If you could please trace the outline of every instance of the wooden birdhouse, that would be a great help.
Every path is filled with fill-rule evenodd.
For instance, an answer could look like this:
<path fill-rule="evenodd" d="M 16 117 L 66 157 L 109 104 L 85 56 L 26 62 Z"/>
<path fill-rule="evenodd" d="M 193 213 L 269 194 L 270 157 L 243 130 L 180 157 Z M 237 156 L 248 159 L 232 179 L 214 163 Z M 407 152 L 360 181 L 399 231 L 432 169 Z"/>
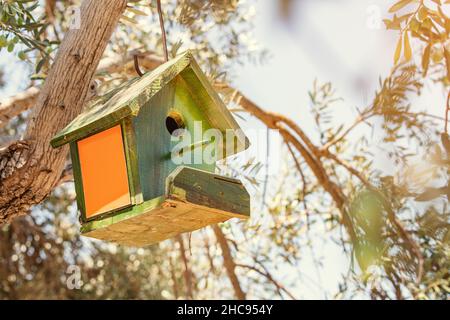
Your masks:
<path fill-rule="evenodd" d="M 237 134 L 231 139 L 226 139 L 230 131 L 238 132 L 238 125 L 200 69 L 191 54 L 187 52 L 168 62 L 141 77 L 129 81 L 99 99 L 52 139 L 51 144 L 57 148 L 69 142 L 71 153 L 78 207 L 80 212 L 81 232 L 86 236 L 133 246 L 145 246 L 170 238 L 176 235 L 235 218 L 247 219 L 250 214 L 250 196 L 240 181 L 215 174 L 215 161 L 200 160 L 183 162 L 174 160 L 174 149 L 178 150 L 175 154 L 178 160 L 193 157 L 209 148 L 208 152 L 217 155 L 217 160 L 248 148 L 248 140 L 243 134 Z M 196 131 L 207 131 L 213 129 L 218 133 L 207 139 Z M 177 148 L 181 143 L 184 138 L 184 145 Z"/>

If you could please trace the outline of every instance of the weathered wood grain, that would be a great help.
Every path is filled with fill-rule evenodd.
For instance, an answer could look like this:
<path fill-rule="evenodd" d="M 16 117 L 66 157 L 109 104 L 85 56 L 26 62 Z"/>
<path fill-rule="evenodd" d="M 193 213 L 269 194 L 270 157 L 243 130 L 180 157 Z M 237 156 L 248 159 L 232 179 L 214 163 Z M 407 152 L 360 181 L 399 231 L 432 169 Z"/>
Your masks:
<path fill-rule="evenodd" d="M 228 129 L 236 130 L 240 129 L 237 123 L 201 70 L 189 50 L 176 58 L 162 65 L 140 78 L 134 78 L 100 99 L 85 112 L 77 117 L 65 128 L 58 133 L 51 141 L 52 147 L 58 147 L 70 142 L 81 139 L 88 135 L 107 129 L 121 120 L 130 116 L 137 116 L 141 108 L 145 105 L 161 90 L 179 75 L 187 84 L 187 88 L 198 107 L 212 127 L 224 132 Z M 238 144 L 234 153 L 245 150 L 249 144 L 248 139 L 244 136 L 238 136 Z"/>
<path fill-rule="evenodd" d="M 147 246 L 173 237 L 182 233 L 195 231 L 206 226 L 226 221 L 233 218 L 248 219 L 250 212 L 250 198 L 246 190 L 238 180 L 227 178 L 192 168 L 180 167 L 173 172 L 167 180 L 167 194 L 163 197 L 159 197 L 135 206 L 130 210 L 125 210 L 113 216 L 83 224 L 82 233 L 86 236 L 130 246 Z M 196 182 L 193 185 L 193 178 Z"/>
<path fill-rule="evenodd" d="M 209 173 L 204 171 L 182 166 L 177 168 L 167 179 L 167 190 L 166 194 L 169 199 L 177 200 L 200 206 L 208 207 L 208 208 L 246 216 L 250 216 L 250 197 L 242 183 L 238 180 Z"/>
<path fill-rule="evenodd" d="M 174 102 L 175 83 L 171 82 L 163 88 L 149 101 L 142 106 L 138 116 L 132 119 L 133 127 L 136 137 L 136 144 L 139 166 L 138 170 L 139 174 L 141 187 L 144 200 L 149 200 L 164 195 L 165 179 L 170 172 L 175 168 L 170 158 L 171 148 L 170 135 L 165 127 L 165 120 L 170 108 Z"/>

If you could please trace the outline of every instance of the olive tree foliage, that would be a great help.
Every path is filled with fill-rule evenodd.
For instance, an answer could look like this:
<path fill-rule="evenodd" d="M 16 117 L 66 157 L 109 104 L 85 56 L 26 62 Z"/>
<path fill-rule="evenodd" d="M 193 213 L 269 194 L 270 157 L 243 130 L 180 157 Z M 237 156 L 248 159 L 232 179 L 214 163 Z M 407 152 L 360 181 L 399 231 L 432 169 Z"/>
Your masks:
<path fill-rule="evenodd" d="M 236 285 L 222 266 L 225 262 L 237 276 L 239 289 L 249 298 L 300 298 L 292 291 L 306 280 L 299 266 L 306 249 L 315 249 L 317 230 L 326 230 L 320 236 L 335 241 L 352 262 L 339 287 L 336 297 L 345 298 L 368 296 L 374 299 L 405 299 L 416 298 L 449 299 L 450 241 L 448 202 L 448 181 L 450 145 L 443 118 L 428 114 L 426 109 L 411 104 L 410 100 L 419 94 L 427 80 L 448 90 L 448 81 L 445 44 L 448 39 L 448 18 L 439 10 L 440 0 L 431 5 L 403 0 L 393 4 L 391 16 L 385 21 L 388 28 L 400 31 L 401 36 L 391 73 L 382 78 L 370 104 L 357 109 L 357 115 L 352 123 L 340 124 L 338 105 L 342 103 L 332 84 L 315 82 L 310 89 L 308 106 L 294 106 L 312 114 L 316 124 L 314 132 L 307 132 L 293 119 L 262 109 L 228 86 L 220 94 L 243 120 L 255 116 L 271 129 L 278 129 L 285 143 L 286 165 L 275 180 L 269 180 L 270 190 L 263 196 L 255 196 L 255 209 L 249 222 L 222 224 L 221 229 L 226 236 L 231 256 L 224 254 L 224 248 L 216 242 L 215 232 L 209 228 L 144 249 L 118 247 L 112 244 L 88 240 L 79 236 L 72 183 L 67 183 L 56 189 L 46 201 L 33 209 L 31 214 L 2 227 L 0 235 L 0 297 L 8 298 L 236 298 Z M 193 50 L 213 83 L 230 83 L 240 63 L 265 63 L 268 54 L 251 38 L 254 10 L 251 2 L 176 0 L 162 1 L 170 56 L 189 48 Z M 59 44 L 71 22 L 69 12 L 80 3 L 74 1 L 2 1 L 0 41 L 2 52 L 9 51 L 29 67 L 30 86 L 38 86 L 45 79 Z M 104 54 L 104 60 L 128 56 L 129 52 L 162 56 L 161 32 L 154 2 L 149 7 L 149 1 L 129 1 L 129 5 Z M 261 164 L 254 161 L 242 162 L 238 160 L 221 164 L 222 173 L 243 178 L 252 190 L 262 190 L 264 183 L 260 177 Z M 98 73 L 92 99 L 136 74 L 118 66 Z M 4 136 L 20 136 L 26 125 L 26 111 L 1 129 Z M 384 154 L 396 168 L 390 176 L 375 165 L 375 156 Z M 287 19 L 291 1 L 279 1 L 283 18 Z M 411 62 L 417 51 L 424 62 L 418 67 Z M 398 12 L 409 10 L 405 18 Z M 320 272 L 321 262 L 318 256 L 316 261 Z"/>
<path fill-rule="evenodd" d="M 426 1 L 401 0 L 393 2 L 384 21 L 387 29 L 398 32 L 399 37 L 394 56 L 394 64 L 390 75 L 380 79 L 379 88 L 374 95 L 372 103 L 356 110 L 358 115 L 350 126 L 336 124 L 339 112 L 332 108 L 338 100 L 331 84 L 314 85 L 310 93 L 311 106 L 318 130 L 314 134 L 320 142 L 319 157 L 327 168 L 327 174 L 337 182 L 347 197 L 345 206 L 350 214 L 355 236 L 349 240 L 345 235 L 337 239 L 353 260 L 351 272 L 343 278 L 337 297 L 349 298 L 367 295 L 375 299 L 448 299 L 450 291 L 450 270 L 449 259 L 450 239 L 448 202 L 450 189 L 448 184 L 450 143 L 447 130 L 449 105 L 450 56 L 448 46 L 450 27 L 450 18 L 444 13 L 447 2 L 438 0 Z M 298 172 L 293 184 L 304 181 L 293 194 L 289 195 L 281 191 L 292 178 L 288 175 L 279 194 L 280 200 L 271 210 L 282 216 L 278 223 L 297 212 L 305 215 L 309 225 L 313 223 L 325 223 L 329 230 L 342 228 L 342 219 L 323 195 L 322 184 L 315 185 L 314 180 L 309 177 L 305 162 L 294 160 L 292 165 Z M 410 104 L 412 99 L 420 95 L 425 84 L 441 87 L 448 101 L 442 108 L 442 117 L 428 114 L 426 108 Z M 298 233 L 302 226 L 296 220 L 288 232 L 282 227 L 280 236 L 289 246 L 299 240 Z M 394 175 L 389 175 L 374 164 L 377 155 L 382 155 L 392 163 Z M 280 2 L 281 11 L 287 18 L 294 1 L 284 0 Z M 284 235 L 293 235 L 288 241 Z"/>
<path fill-rule="evenodd" d="M 123 248 L 109 244 L 80 238 L 72 184 L 68 183 L 56 189 L 46 201 L 33 209 L 30 215 L 15 219 L 11 224 L 1 226 L 0 288 L 1 298 L 160 298 L 197 297 L 201 295 L 199 278 L 203 277 L 190 270 L 190 251 L 194 252 L 195 248 L 185 237 L 146 249 Z M 261 59 L 263 55 L 254 44 L 247 41 L 251 30 L 252 6 L 240 5 L 235 1 L 162 1 L 171 56 L 176 55 L 179 50 L 189 49 L 194 50 L 211 78 L 225 80 L 225 74 L 235 63 Z M 10 59 L 15 55 L 18 63 L 25 63 L 29 69 L 29 74 L 24 74 L 23 81 L 29 80 L 30 86 L 38 87 L 45 79 L 65 32 L 74 24 L 73 19 L 77 19 L 76 10 L 81 1 L 1 1 L 2 16 L 0 36 L 2 53 Z M 133 51 L 138 54 L 152 52 L 159 56 L 162 51 L 161 34 L 155 6 L 147 1 L 131 1 L 104 55 L 104 59 L 122 57 Z M 137 75 L 128 73 L 119 67 L 116 71 L 98 73 L 92 99 L 119 83 Z M 2 141 L 7 142 L 22 135 L 28 119 L 28 111 L 2 126 Z M 214 286 L 223 289 L 231 292 L 227 284 Z M 215 260 L 222 256 L 217 248 Z M 224 279 L 224 274 L 216 276 L 219 280 Z"/>

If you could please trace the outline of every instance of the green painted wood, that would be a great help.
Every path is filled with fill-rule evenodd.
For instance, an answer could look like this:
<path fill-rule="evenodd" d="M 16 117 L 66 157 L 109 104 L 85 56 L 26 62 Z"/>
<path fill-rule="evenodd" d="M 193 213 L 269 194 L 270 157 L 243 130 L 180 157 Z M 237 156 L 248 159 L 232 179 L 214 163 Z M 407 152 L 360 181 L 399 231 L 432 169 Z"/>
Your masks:
<path fill-rule="evenodd" d="M 91 232 L 95 230 L 107 227 L 112 225 L 140 215 L 144 213 L 150 212 L 155 209 L 161 206 L 164 201 L 164 197 L 160 197 L 153 199 L 134 206 L 130 208 L 127 208 L 117 212 L 114 216 L 105 217 L 104 219 L 93 220 L 82 224 L 81 229 L 81 233 L 85 234 L 86 233 Z"/>
<path fill-rule="evenodd" d="M 239 180 L 229 178 L 192 168 L 186 167 L 178 167 L 167 179 L 167 190 L 166 195 L 168 199 L 173 199 L 200 206 L 206 207 L 212 209 L 248 216 L 250 215 L 250 197 L 247 191 L 243 185 Z"/>
<path fill-rule="evenodd" d="M 183 152 L 189 150 L 190 164 L 184 164 L 184 165 L 211 172 L 214 172 L 216 167 L 214 162 L 209 164 L 204 162 L 196 163 L 195 158 L 195 153 L 203 154 L 204 148 L 208 145 L 210 141 L 204 141 L 204 133 L 209 129 L 216 128 L 211 125 L 202 108 L 194 98 L 185 81 L 179 76 L 173 81 L 176 83 L 175 98 L 172 111 L 173 110 L 180 113 L 184 120 L 186 130 L 190 133 L 191 139 L 191 143 L 188 148 L 183 148 Z M 173 141 L 171 147 L 172 151 L 178 142 L 179 141 Z M 170 171 L 168 171 L 166 177 L 176 168 L 172 167 Z M 194 131 L 200 131 L 199 135 Z"/>
<path fill-rule="evenodd" d="M 70 151 L 72 164 L 72 168 L 74 179 L 76 195 L 77 206 L 80 214 L 80 222 L 86 222 L 85 209 L 85 204 L 82 177 L 81 172 L 81 168 L 78 151 L 77 142 L 72 142 L 74 143 L 70 143 Z"/>
<path fill-rule="evenodd" d="M 172 138 L 165 125 L 166 118 L 169 113 L 174 111 L 180 114 L 183 119 L 185 125 L 185 129 L 190 133 L 192 144 L 202 142 L 202 135 L 196 135 L 194 132 L 196 125 L 198 131 L 203 132 L 211 128 L 210 124 L 195 101 L 193 99 L 186 85 L 182 79 L 178 77 L 168 84 L 140 109 L 138 116 L 133 118 L 133 126 L 136 138 L 136 144 L 138 159 L 139 173 L 143 197 L 144 200 L 149 200 L 164 194 L 165 186 L 165 180 L 170 173 L 176 168 L 176 164 L 171 160 L 171 153 L 173 149 L 179 141 Z M 203 152 L 202 146 L 190 151 L 190 158 L 191 162 L 190 166 L 209 171 L 214 172 L 215 168 L 215 163 L 207 164 L 203 162 L 199 163 L 194 162 L 194 152 Z"/>
<path fill-rule="evenodd" d="M 54 137 L 51 142 L 52 146 L 57 147 L 74 140 L 78 140 L 82 138 L 86 135 L 98 130 L 103 130 L 124 118 L 138 113 L 140 108 L 183 70 L 188 67 L 193 56 L 188 52 L 160 66 L 151 72 L 146 74 L 140 78 L 135 78 L 123 85 L 121 90 L 114 95 L 105 103 L 101 101 L 80 115 Z"/>
<path fill-rule="evenodd" d="M 133 119 L 133 126 L 136 138 L 139 173 L 143 198 L 145 201 L 164 195 L 165 178 L 174 168 L 174 164 L 170 161 L 171 143 L 171 136 L 165 126 L 165 121 L 170 108 L 174 102 L 174 97 L 175 85 L 172 81 L 156 94 L 152 99 L 142 106 L 138 116 Z"/>
<path fill-rule="evenodd" d="M 238 125 L 200 69 L 191 53 L 187 52 L 164 64 L 140 78 L 133 79 L 99 99 L 89 108 L 75 119 L 52 139 L 51 143 L 53 147 L 58 147 L 67 143 L 81 139 L 85 137 L 107 129 L 129 116 L 137 116 L 143 106 L 167 85 L 179 75 L 184 80 L 189 91 L 196 104 L 211 126 L 225 132 L 226 129 L 239 129 Z M 239 139 L 239 152 L 248 147 L 248 140 L 245 136 Z"/>
<path fill-rule="evenodd" d="M 171 238 L 182 233 L 195 231 L 209 225 L 216 224 L 234 218 L 245 219 L 249 218 L 250 199 L 246 190 L 238 180 L 227 178 L 207 172 L 187 167 L 179 167 L 166 179 L 166 196 L 156 198 L 123 210 L 115 215 L 94 221 L 90 221 L 82 225 L 81 231 L 84 236 L 110 241 L 129 246 L 135 246 L 139 247 L 146 246 Z"/>
<path fill-rule="evenodd" d="M 216 224 L 234 218 L 245 218 L 245 216 L 238 216 L 224 212 L 208 210 L 208 208 L 197 207 L 178 201 L 167 201 L 153 209 L 114 223 L 103 221 L 97 224 L 97 228 L 85 229 L 83 235 L 89 237 L 118 243 L 123 245 L 141 247 L 151 245 L 164 240 L 169 239 L 186 232 L 192 232 L 212 224 Z M 143 204 L 138 206 L 143 208 Z"/>
<path fill-rule="evenodd" d="M 127 164 L 127 168 L 130 190 L 131 197 L 133 205 L 142 203 L 144 200 L 142 192 L 141 187 L 139 172 L 139 167 L 137 150 L 136 139 L 134 130 L 132 120 L 131 118 L 125 118 L 122 123 L 122 133 L 123 137 L 126 160 Z"/>
<path fill-rule="evenodd" d="M 225 133 L 227 129 L 236 130 L 240 130 L 240 127 L 232 115 L 210 83 L 205 74 L 201 70 L 196 61 L 192 59 L 190 66 L 182 71 L 180 75 L 182 79 L 186 82 L 188 90 L 191 92 L 192 97 L 196 100 L 197 104 L 212 127 L 218 129 L 224 133 Z M 246 150 L 250 144 L 248 139 L 241 130 L 242 135 L 238 135 L 233 149 L 228 149 L 223 152 L 224 157 Z M 225 149 L 226 149 L 227 145 L 223 144 Z"/>
<path fill-rule="evenodd" d="M 250 214 L 250 198 L 247 192 L 239 180 L 224 177 L 201 170 L 181 166 L 174 170 L 168 177 L 165 184 L 165 195 L 152 199 L 117 212 L 114 215 L 83 223 L 81 229 L 82 234 L 86 236 L 130 246 L 145 246 L 168 239 L 185 232 L 191 232 L 212 224 L 226 221 L 233 218 L 247 219 Z"/>

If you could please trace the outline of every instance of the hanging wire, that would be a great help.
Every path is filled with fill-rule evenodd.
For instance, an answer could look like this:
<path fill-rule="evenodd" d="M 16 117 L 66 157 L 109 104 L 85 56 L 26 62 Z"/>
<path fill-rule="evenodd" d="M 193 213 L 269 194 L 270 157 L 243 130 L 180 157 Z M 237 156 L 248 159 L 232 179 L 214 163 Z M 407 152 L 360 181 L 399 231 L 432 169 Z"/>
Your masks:
<path fill-rule="evenodd" d="M 141 77 L 145 74 L 141 71 L 139 64 L 138 55 L 139 54 L 134 54 L 133 59 L 134 57 L 134 66 L 137 74 Z"/>
<path fill-rule="evenodd" d="M 163 15 L 162 13 L 161 0 L 156 0 L 157 4 L 157 8 L 159 19 L 162 37 L 162 41 L 164 52 L 164 57 L 166 62 L 169 61 L 169 57 L 167 45 L 166 31 L 165 30 Z M 134 57 L 134 67 L 136 71 L 136 72 L 141 78 L 144 74 L 140 68 L 139 63 L 139 58 L 138 54 L 134 54 L 133 59 Z"/>

